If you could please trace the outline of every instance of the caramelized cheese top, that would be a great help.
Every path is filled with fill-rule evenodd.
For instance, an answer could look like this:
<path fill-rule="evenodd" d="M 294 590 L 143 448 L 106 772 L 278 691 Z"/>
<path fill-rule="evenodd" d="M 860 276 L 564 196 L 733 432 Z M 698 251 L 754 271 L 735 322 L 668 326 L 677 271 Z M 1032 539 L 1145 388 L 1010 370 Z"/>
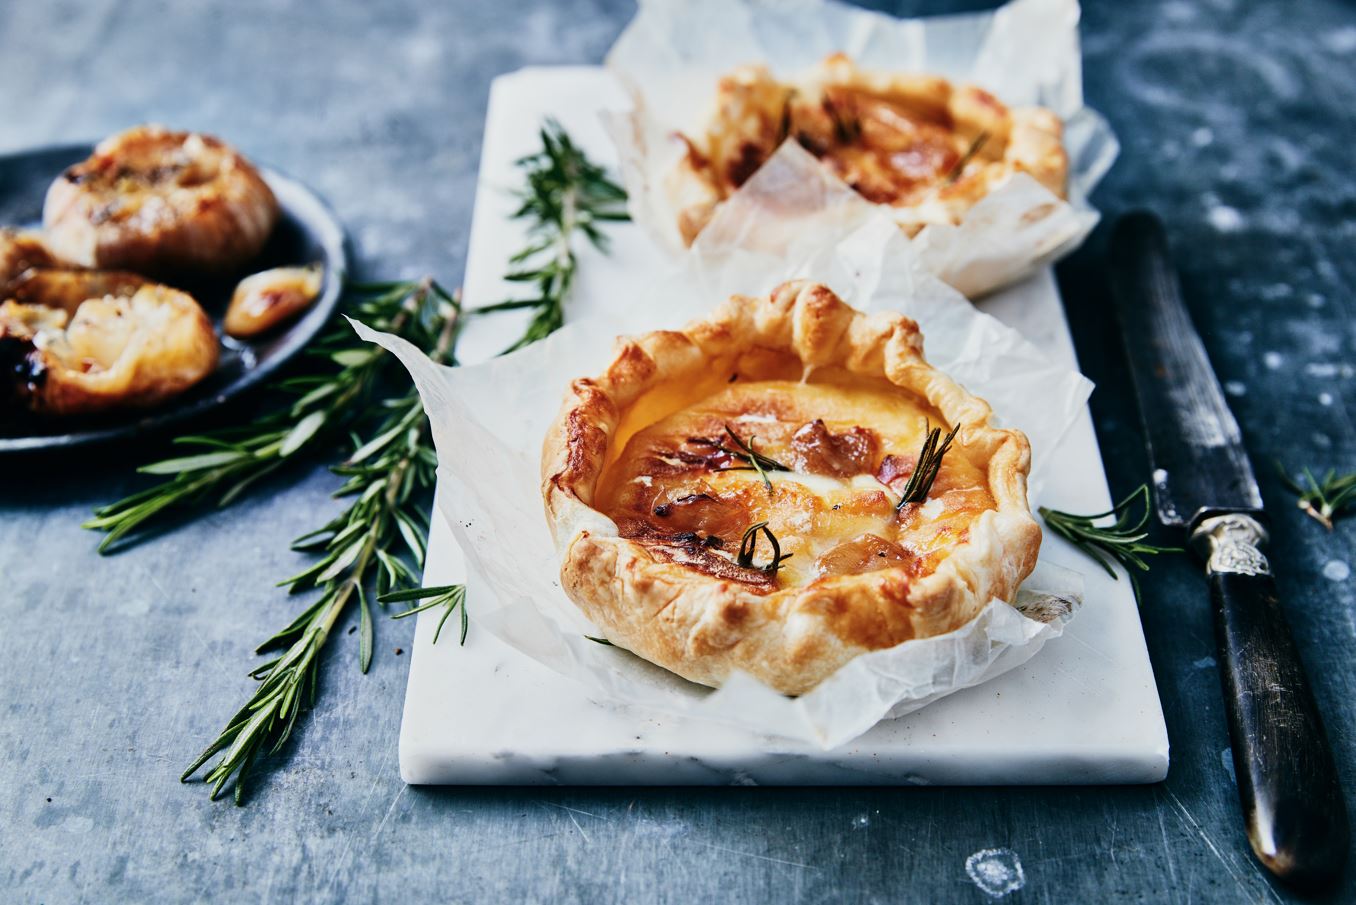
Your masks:
<path fill-rule="evenodd" d="M 765 592 L 804 586 L 832 576 L 899 568 L 912 578 L 931 573 L 956 544 L 964 541 L 973 518 L 995 506 L 984 471 L 968 460 L 958 437 L 946 455 L 927 501 L 895 510 L 929 426 L 950 427 L 923 399 L 883 381 L 869 381 L 837 373 L 802 382 L 785 380 L 737 381 L 697 402 L 681 406 L 631 435 L 600 481 L 595 505 L 618 524 L 621 534 L 644 544 L 655 556 Z M 761 569 L 773 556 L 766 537 L 760 533 L 751 569 L 735 562 L 746 528 L 765 521 L 788 558 L 773 575 Z M 790 470 L 765 470 L 771 490 L 739 451 L 742 442 Z"/>

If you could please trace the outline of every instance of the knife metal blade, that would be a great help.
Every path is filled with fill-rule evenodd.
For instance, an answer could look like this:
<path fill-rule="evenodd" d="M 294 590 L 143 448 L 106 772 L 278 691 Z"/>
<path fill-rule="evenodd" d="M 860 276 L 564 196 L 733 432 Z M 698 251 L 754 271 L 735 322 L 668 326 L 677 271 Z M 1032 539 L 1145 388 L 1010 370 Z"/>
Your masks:
<path fill-rule="evenodd" d="M 1207 511 L 1254 511 L 1263 508 L 1260 493 L 1238 426 L 1183 302 L 1176 272 L 1171 266 L 1165 234 L 1156 216 L 1143 211 L 1124 216 L 1118 223 L 1111 247 L 1112 291 L 1122 326 L 1124 341 L 1153 467 L 1153 483 L 1157 512 L 1164 525 L 1185 526 Z"/>
<path fill-rule="evenodd" d="M 1235 422 L 1185 307 L 1161 222 L 1153 214 L 1135 213 L 1122 218 L 1112 234 L 1110 256 L 1112 287 L 1153 466 L 1157 509 L 1164 524 L 1187 527 L 1191 546 L 1205 562 L 1215 619 L 1218 660 L 1238 790 L 1248 837 L 1258 860 L 1279 878 L 1306 890 L 1330 887 L 1340 875 L 1347 853 L 1349 829 L 1342 792 L 1324 727 L 1287 623 L 1263 548 L 1268 538 L 1258 488 Z"/>

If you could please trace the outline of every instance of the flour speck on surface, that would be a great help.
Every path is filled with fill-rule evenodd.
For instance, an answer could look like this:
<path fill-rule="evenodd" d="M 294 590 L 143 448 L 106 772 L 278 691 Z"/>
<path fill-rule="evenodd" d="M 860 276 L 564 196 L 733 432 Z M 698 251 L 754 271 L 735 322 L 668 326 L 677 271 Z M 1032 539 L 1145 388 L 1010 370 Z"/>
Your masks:
<path fill-rule="evenodd" d="M 1333 559 L 1326 563 L 1322 570 L 1324 577 L 1335 582 L 1339 582 L 1346 581 L 1350 575 L 1350 567 L 1345 561 Z"/>
<path fill-rule="evenodd" d="M 1000 898 L 1023 888 L 1025 884 L 1025 874 L 1019 858 L 1015 852 L 1006 848 L 995 848 L 977 851 L 966 859 L 965 868 L 969 877 L 980 890 L 992 898 Z"/>
<path fill-rule="evenodd" d="M 1245 225 L 1244 217 L 1237 209 L 1227 205 L 1218 204 L 1211 207 L 1207 212 L 1207 219 L 1211 226 L 1218 231 L 1227 233 L 1240 231 Z"/>
<path fill-rule="evenodd" d="M 1270 370 L 1278 370 L 1284 362 L 1284 357 L 1279 353 L 1273 351 L 1269 351 L 1263 354 L 1263 364 Z"/>
<path fill-rule="evenodd" d="M 1224 383 L 1224 390 L 1229 396 L 1240 397 L 1246 394 L 1247 388 L 1243 382 L 1235 380 L 1231 380 Z"/>

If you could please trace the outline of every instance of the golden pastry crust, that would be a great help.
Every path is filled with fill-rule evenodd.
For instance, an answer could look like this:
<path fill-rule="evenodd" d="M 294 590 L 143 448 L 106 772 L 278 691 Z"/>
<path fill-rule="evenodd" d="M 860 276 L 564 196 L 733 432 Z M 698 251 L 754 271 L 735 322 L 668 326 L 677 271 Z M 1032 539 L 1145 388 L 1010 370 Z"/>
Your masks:
<path fill-rule="evenodd" d="M 795 84 L 778 82 L 764 66 L 741 66 L 718 82 L 716 110 L 703 137 L 684 137 L 688 149 L 667 187 L 679 207 L 679 232 L 689 245 L 713 215 L 716 206 L 742 186 L 786 138 L 793 138 L 869 201 L 889 207 L 900 226 L 911 236 L 930 223 L 958 223 L 966 212 L 1015 172 L 1026 172 L 1057 196 L 1065 197 L 1068 166 L 1059 117 L 1043 108 L 1010 109 L 976 85 L 954 85 L 939 77 L 882 73 L 859 70 L 844 54 L 827 58 L 807 79 Z"/>
<path fill-rule="evenodd" d="M 566 593 L 612 642 L 692 681 L 715 686 L 740 669 L 785 694 L 803 694 L 858 654 L 948 632 L 968 622 L 993 598 L 1009 600 L 1036 563 L 1041 534 L 1025 500 L 1030 447 L 1021 432 L 993 427 L 990 407 L 925 362 L 918 325 L 901 315 L 857 313 L 820 284 L 793 281 L 763 298 L 734 297 L 682 331 L 662 331 L 623 341 L 603 375 L 575 380 L 543 446 L 542 487 L 547 516 L 562 557 L 561 580 Z M 894 508 L 914 466 L 926 420 L 959 430 L 927 502 Z M 749 565 L 733 554 L 745 529 L 766 520 L 793 557 L 769 575 L 765 543 Z M 711 444 L 731 434 L 791 469 L 763 474 L 743 469 Z"/>
<path fill-rule="evenodd" d="M 129 273 L 34 270 L 21 279 L 0 306 L 0 362 L 6 382 L 0 386 L 0 410 L 12 404 L 42 415 L 68 416 L 153 406 L 191 387 L 214 370 L 220 350 L 210 319 L 190 295 Z"/>
<path fill-rule="evenodd" d="M 130 270 L 139 273 L 170 276 L 232 273 L 260 253 L 279 216 L 277 199 L 254 167 L 233 148 L 217 138 L 197 133 L 172 131 L 159 126 L 138 126 L 103 140 L 89 158 L 70 167 L 52 184 L 45 199 L 43 219 L 49 248 L 63 261 L 83 267 Z"/>

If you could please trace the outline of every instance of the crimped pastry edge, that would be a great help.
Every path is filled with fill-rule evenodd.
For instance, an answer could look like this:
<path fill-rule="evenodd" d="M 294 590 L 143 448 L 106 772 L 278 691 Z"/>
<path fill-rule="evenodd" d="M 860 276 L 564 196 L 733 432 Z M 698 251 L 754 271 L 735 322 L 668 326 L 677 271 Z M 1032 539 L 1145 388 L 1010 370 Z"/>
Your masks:
<path fill-rule="evenodd" d="M 601 376 L 574 380 L 543 445 L 542 490 L 546 513 L 561 559 L 561 585 L 570 598 L 611 641 L 691 681 L 718 687 L 734 670 L 744 671 L 784 694 L 805 693 L 858 654 L 915 638 L 931 637 L 954 630 L 970 620 L 992 599 L 1010 600 L 1035 564 L 1042 535 L 1025 498 L 1031 451 L 1023 433 L 993 426 L 991 407 L 925 361 L 918 324 L 899 314 L 857 312 L 821 284 L 798 281 L 783 284 L 765 298 L 735 296 L 681 331 L 660 331 L 620 340 L 614 358 Z M 970 524 L 969 535 L 930 575 L 910 580 L 896 569 L 844 576 L 765 594 L 652 557 L 643 545 L 619 536 L 616 524 L 591 506 L 613 434 L 629 406 L 658 384 L 699 374 L 709 361 L 756 345 L 795 354 L 807 367 L 840 366 L 917 392 L 960 429 L 957 439 L 972 460 L 987 460 L 987 479 L 997 508 L 982 513 Z M 832 631 L 829 622 L 854 613 L 861 631 Z"/>
<path fill-rule="evenodd" d="M 1003 158 L 948 187 L 946 191 L 922 204 L 879 204 L 911 237 L 930 224 L 958 224 L 967 212 L 1012 175 L 1024 171 L 1058 198 L 1066 197 L 1070 161 L 1063 142 L 1063 121 L 1049 109 L 1032 106 L 1011 109 L 978 86 L 954 83 L 937 76 L 876 71 L 859 68 L 845 54 L 832 54 L 798 83 L 785 83 L 774 79 L 764 66 L 741 65 L 722 78 L 716 93 L 715 109 L 708 121 L 708 131 L 732 132 L 731 111 L 744 104 L 753 109 L 766 103 L 772 90 L 780 98 L 787 87 L 814 93 L 833 86 L 882 96 L 929 97 L 945 106 L 961 134 L 996 133 L 1006 138 Z M 697 165 L 691 152 L 680 158 L 665 187 L 678 213 L 678 232 L 684 244 L 690 246 L 723 201 L 739 187 L 718 183 L 707 170 Z M 736 99 L 741 92 L 762 97 Z"/>

